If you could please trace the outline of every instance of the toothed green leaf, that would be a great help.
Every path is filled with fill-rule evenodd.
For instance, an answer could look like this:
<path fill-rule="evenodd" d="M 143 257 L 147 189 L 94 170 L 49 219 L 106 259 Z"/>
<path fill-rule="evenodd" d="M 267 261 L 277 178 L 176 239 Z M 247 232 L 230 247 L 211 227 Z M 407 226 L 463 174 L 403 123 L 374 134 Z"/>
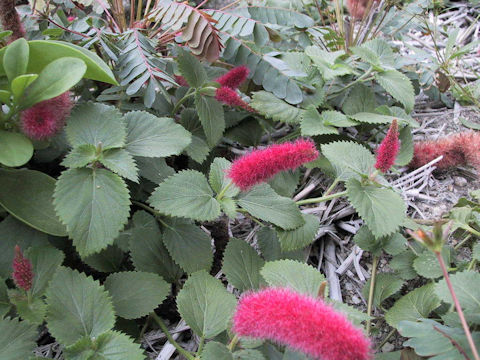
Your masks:
<path fill-rule="evenodd" d="M 135 319 L 146 315 L 153 311 L 156 307 L 164 301 L 170 291 L 170 286 L 160 275 L 144 272 L 125 271 L 112 274 L 107 277 L 104 284 L 105 288 L 110 294 L 116 315 L 126 319 Z"/>
<path fill-rule="evenodd" d="M 73 243 L 81 256 L 86 256 L 99 251 L 111 245 L 128 219 L 129 213 L 129 194 L 125 183 L 119 176 L 104 169 L 95 169 L 81 168 L 64 171 L 57 181 L 54 196 L 55 209 L 57 214 L 67 227 L 69 236 L 73 239 Z"/>
<path fill-rule="evenodd" d="M 189 218 L 200 221 L 208 221 L 216 219 L 220 214 L 220 205 L 215 198 L 206 178 L 202 173 L 192 170 L 184 170 L 168 178 L 157 187 L 150 198 L 150 202 L 153 207 L 162 213 L 173 216 Z"/>
<path fill-rule="evenodd" d="M 47 291 L 47 319 L 49 331 L 56 340 L 65 345 L 71 345 L 80 339 L 85 336 L 92 338 L 96 338 L 101 334 L 111 329 L 115 322 L 115 317 L 111 300 L 106 290 L 96 281 L 82 273 L 61 266 L 56 272 Z"/>

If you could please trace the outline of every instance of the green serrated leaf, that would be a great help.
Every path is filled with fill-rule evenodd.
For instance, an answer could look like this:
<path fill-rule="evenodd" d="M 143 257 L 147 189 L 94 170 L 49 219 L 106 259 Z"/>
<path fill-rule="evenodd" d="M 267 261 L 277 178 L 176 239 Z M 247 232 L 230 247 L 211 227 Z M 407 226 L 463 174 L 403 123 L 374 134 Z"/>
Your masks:
<path fill-rule="evenodd" d="M 58 179 L 54 195 L 55 210 L 62 221 L 66 224 L 69 235 L 73 240 L 74 245 L 81 256 L 86 256 L 99 251 L 112 244 L 129 217 L 129 194 L 125 183 L 121 178 L 105 169 L 83 169 L 71 169 L 64 172 Z"/>
<path fill-rule="evenodd" d="M 74 148 L 66 155 L 62 162 L 62 165 L 68 168 L 77 168 L 84 167 L 95 160 L 97 155 L 95 146 L 89 144 L 85 144 L 87 145 L 82 145 Z"/>
<path fill-rule="evenodd" d="M 33 284 L 31 290 L 31 296 L 40 296 L 44 294 L 52 277 L 56 270 L 62 263 L 65 257 L 63 252 L 51 246 L 37 246 L 28 249 L 25 253 L 25 255 L 31 262 L 34 275 Z"/>
<path fill-rule="evenodd" d="M 242 292 L 251 289 L 258 289 L 264 282 L 260 274 L 260 270 L 263 266 L 265 262 L 252 247 L 243 240 L 231 238 L 225 250 L 224 254 L 222 270 L 230 283 Z"/>
<path fill-rule="evenodd" d="M 472 250 L 472 257 L 478 261 L 480 261 L 480 242 L 478 242 L 474 244 Z"/>
<path fill-rule="evenodd" d="M 135 161 L 132 156 L 127 150 L 123 149 L 110 149 L 103 152 L 100 161 L 103 165 L 120 176 L 126 178 L 130 180 L 138 183 L 138 170 Z"/>
<path fill-rule="evenodd" d="M 9 295 L 11 303 L 15 306 L 18 314 L 21 318 L 29 323 L 37 325 L 37 326 L 42 324 L 45 318 L 46 312 L 46 305 L 42 298 L 33 298 L 29 300 L 25 295 L 25 294 L 15 290 L 11 290 Z"/>
<path fill-rule="evenodd" d="M 411 280 L 417 277 L 417 273 L 413 268 L 413 262 L 416 256 L 411 250 L 408 250 L 394 256 L 390 263 L 390 267 L 404 280 Z"/>
<path fill-rule="evenodd" d="M 192 273 L 201 270 L 210 270 L 213 260 L 213 253 L 211 245 L 211 238 L 202 230 L 197 226 L 187 221 L 179 220 L 168 221 L 163 233 L 163 242 L 173 260 L 187 273 Z"/>
<path fill-rule="evenodd" d="M 235 197 L 240 191 L 240 189 L 232 183 L 230 179 L 226 176 L 227 174 L 227 170 L 231 167 L 231 162 L 223 158 L 215 158 L 211 165 L 210 164 L 209 181 L 210 185 L 214 191 L 218 194 L 229 184 L 229 187 L 223 195 L 227 197 Z"/>
<path fill-rule="evenodd" d="M 330 162 L 335 169 L 337 177 L 345 181 L 351 178 L 360 178 L 360 174 L 367 175 L 371 173 L 375 162 L 375 158 L 371 152 L 361 145 L 353 142 L 347 142 L 341 141 L 322 145 L 321 147 L 322 153 Z"/>
<path fill-rule="evenodd" d="M 276 193 L 282 196 L 288 197 L 288 198 L 292 197 L 298 185 L 300 177 L 300 170 L 294 171 L 283 171 L 275 175 L 268 183 Z"/>
<path fill-rule="evenodd" d="M 212 147 L 216 145 L 222 137 L 225 129 L 225 121 L 223 108 L 222 104 L 212 97 L 202 96 L 199 92 L 195 96 L 195 105 L 198 112 L 198 115 L 204 131 L 208 145 Z"/>
<path fill-rule="evenodd" d="M 413 262 L 413 267 L 419 275 L 429 279 L 435 279 L 441 277 L 443 274 L 442 270 L 434 253 L 428 250 L 424 250 Z M 445 246 L 442 250 L 442 255 L 446 264 L 450 264 L 450 249 Z"/>
<path fill-rule="evenodd" d="M 301 114 L 303 110 L 294 106 L 293 106 L 278 98 L 272 93 L 264 91 L 261 91 L 253 93 L 250 105 L 252 107 L 264 116 L 273 120 L 288 123 L 300 123 L 301 119 Z"/>
<path fill-rule="evenodd" d="M 0 277 L 0 319 L 2 319 L 5 314 L 7 314 L 10 309 L 11 306 L 7 291 L 7 287 L 4 279 Z"/>
<path fill-rule="evenodd" d="M 151 205 L 160 212 L 173 216 L 189 218 L 200 221 L 210 221 L 216 219 L 220 214 L 220 205 L 215 198 L 206 178 L 202 173 L 192 170 L 184 170 L 168 178 L 157 187 L 150 198 Z"/>
<path fill-rule="evenodd" d="M 221 210 L 231 219 L 235 219 L 237 215 L 237 210 L 236 201 L 233 199 L 227 197 L 223 197 L 219 202 L 221 207 Z"/>
<path fill-rule="evenodd" d="M 115 311 L 116 315 L 126 319 L 135 319 L 146 315 L 152 311 L 165 300 L 170 291 L 170 285 L 162 278 L 159 275 L 145 272 L 138 272 L 129 271 L 115 273 L 108 276 L 104 283 L 105 289 L 109 292 Z"/>
<path fill-rule="evenodd" d="M 421 319 L 417 322 L 411 321 L 401 321 L 397 327 L 401 335 L 410 338 L 403 345 L 412 347 L 418 355 L 434 359 L 445 360 L 463 360 L 467 357 L 472 359 L 472 354 L 463 330 L 459 328 L 451 328 L 429 319 Z M 480 332 L 473 332 L 472 335 L 474 342 L 478 343 L 480 340 Z M 457 346 L 463 349 L 466 354 L 465 356 L 458 351 Z"/>
<path fill-rule="evenodd" d="M 303 249 L 289 252 L 282 252 L 279 239 L 276 231 L 268 227 L 262 227 L 257 233 L 257 241 L 262 255 L 264 259 L 268 261 L 272 261 L 284 259 L 291 259 L 301 261 L 305 261 L 305 253 Z"/>
<path fill-rule="evenodd" d="M 282 251 L 282 252 L 286 252 L 291 251 L 302 249 L 311 244 L 315 239 L 316 234 L 320 226 L 320 222 L 317 216 L 310 214 L 301 214 L 304 220 L 304 224 L 297 228 L 292 230 L 284 230 L 278 229 L 277 231 Z"/>
<path fill-rule="evenodd" d="M 363 322 L 367 321 L 370 317 L 365 313 L 350 305 L 341 302 L 339 301 L 332 300 L 328 301 L 333 305 L 333 307 L 339 311 L 344 313 L 347 318 L 356 325 L 360 327 L 361 327 Z"/>
<path fill-rule="evenodd" d="M 103 150 L 122 147 L 125 145 L 126 133 L 125 125 L 122 115 L 116 107 L 104 105 L 105 104 L 88 102 L 75 107 L 67 122 L 66 129 L 66 133 L 71 146 L 76 147 L 89 144 L 94 146 L 95 148 L 99 147 Z"/>
<path fill-rule="evenodd" d="M 407 112 L 412 111 L 415 101 L 415 96 L 414 89 L 410 80 L 408 77 L 396 70 L 392 70 L 394 69 L 381 72 L 376 74 L 375 77 L 376 81 L 394 98 L 404 105 Z"/>
<path fill-rule="evenodd" d="M 163 180 L 175 173 L 174 169 L 167 165 L 164 158 L 156 158 L 138 157 L 138 156 L 134 158 L 136 163 L 139 170 L 139 175 L 144 178 L 156 184 L 160 184 Z"/>
<path fill-rule="evenodd" d="M 185 283 L 182 289 L 177 296 L 177 305 L 179 313 L 185 321 L 197 335 L 207 338 L 212 338 L 226 329 L 236 306 L 236 301 L 235 296 L 227 291 L 219 280 L 214 278 L 206 272 L 202 270 L 191 275 Z"/>
<path fill-rule="evenodd" d="M 314 297 L 318 296 L 321 283 L 326 280 L 324 275 L 310 265 L 292 260 L 286 259 L 271 262 L 267 262 L 260 272 L 263 277 L 267 282 L 269 286 L 278 287 L 287 287 L 300 293 L 306 294 Z"/>
<path fill-rule="evenodd" d="M 173 119 L 165 117 L 159 118 L 145 111 L 134 111 L 126 114 L 124 117 L 127 129 L 126 150 L 134 156 L 153 157 L 166 157 L 179 154 L 191 143 L 191 134 L 180 125 L 175 123 Z"/>
<path fill-rule="evenodd" d="M 146 358 L 139 344 L 135 343 L 133 339 L 122 333 L 117 331 L 108 331 L 98 336 L 98 338 L 93 340 L 87 337 L 81 339 L 76 343 L 68 347 L 64 350 L 65 360 L 111 360 L 143 360 Z"/>
<path fill-rule="evenodd" d="M 462 271 L 449 276 L 452 283 L 453 289 L 463 309 L 473 312 L 478 313 L 480 312 L 480 273 L 473 271 Z M 441 279 L 435 287 L 435 293 L 442 301 L 453 304 L 452 298 L 447 286 L 445 279 Z"/>
<path fill-rule="evenodd" d="M 262 353 L 258 350 L 250 349 L 241 349 L 243 350 L 235 351 L 233 354 L 233 359 L 236 360 L 265 360 L 265 358 Z"/>
<path fill-rule="evenodd" d="M 182 75 L 190 86 L 196 88 L 201 87 L 207 80 L 207 75 L 205 70 L 202 64 L 191 54 L 183 49 L 179 48 L 179 54 L 176 59 L 178 64 L 178 67 Z"/>
<path fill-rule="evenodd" d="M 415 321 L 420 318 L 427 318 L 430 313 L 440 305 L 440 300 L 433 292 L 435 284 L 427 284 L 412 291 L 395 302 L 395 304 L 385 313 L 385 319 L 390 326 L 397 328 L 400 321 L 407 320 Z"/>
<path fill-rule="evenodd" d="M 53 202 L 53 195 L 56 182 L 55 179 L 39 171 L 26 169 L 16 170 L 12 170 L 0 169 L 0 205 L 12 215 L 31 227 L 48 234 L 56 236 L 65 236 L 67 232 L 65 227 L 55 213 Z"/>
<path fill-rule="evenodd" d="M 100 272 L 107 273 L 115 272 L 120 271 L 121 267 L 123 261 L 125 256 L 124 251 L 115 245 L 109 245 L 107 248 L 99 252 L 86 257 L 81 260 L 85 263 L 92 268 Z M 114 240 L 117 242 L 119 238 Z"/>
<path fill-rule="evenodd" d="M 348 96 L 343 104 L 342 109 L 345 114 L 350 116 L 351 115 L 364 112 L 371 113 L 375 111 L 376 105 L 375 94 L 372 88 L 367 86 L 363 84 L 358 84 L 353 87 L 353 89 L 349 92 Z"/>
<path fill-rule="evenodd" d="M 373 307 L 379 307 L 384 300 L 395 294 L 403 287 L 404 281 L 400 279 L 395 275 L 391 273 L 378 273 L 375 279 L 375 284 L 373 296 Z M 372 279 L 368 279 L 364 286 L 362 290 L 363 296 L 368 300 L 371 280 Z"/>
<path fill-rule="evenodd" d="M 35 341 L 37 336 L 36 326 L 23 321 L 21 322 L 16 319 L 10 319 L 6 319 L 0 320 L 0 339 L 0 358 L 3 360 L 16 360 L 25 359 L 32 355 L 34 349 L 37 346 Z"/>
<path fill-rule="evenodd" d="M 323 117 L 314 106 L 307 108 L 302 114 L 301 117 L 301 134 L 305 136 L 327 135 L 330 134 L 338 134 L 338 130 L 333 126 L 327 125 Z"/>
<path fill-rule="evenodd" d="M 131 232 L 131 239 L 129 245 L 131 253 L 131 258 L 136 270 L 155 273 L 160 275 L 166 280 L 171 283 L 175 282 L 182 276 L 183 272 L 180 268 L 171 258 L 163 243 L 161 233 L 158 224 L 153 216 L 144 211 L 137 211 L 133 216 L 133 222 L 134 226 Z"/>
<path fill-rule="evenodd" d="M 366 223 L 368 227 L 375 237 L 382 237 L 391 234 L 396 231 L 403 222 L 405 218 L 406 207 L 404 201 L 397 193 L 392 190 L 371 185 L 362 185 L 357 179 L 351 179 L 346 183 L 347 191 L 347 197 L 362 218 Z"/>
<path fill-rule="evenodd" d="M 242 195 L 238 201 L 238 205 L 249 212 L 253 216 L 272 223 L 286 230 L 294 229 L 304 224 L 304 219 L 296 204 L 291 199 L 277 195 L 270 186 L 266 184 L 262 184 L 256 186 L 248 192 Z"/>
<path fill-rule="evenodd" d="M 84 336 L 95 338 L 112 328 L 115 321 L 115 317 L 111 300 L 108 295 L 107 291 L 96 281 L 82 273 L 61 266 L 54 275 L 46 294 L 48 307 L 47 311 L 48 327 L 51 334 L 62 344 L 69 345 L 74 343 Z"/>
<path fill-rule="evenodd" d="M 399 138 L 401 143 L 400 150 L 394 163 L 399 166 L 404 166 L 408 165 L 411 161 L 413 157 L 414 151 L 413 137 L 410 126 L 407 126 L 400 130 Z"/>
<path fill-rule="evenodd" d="M 221 343 L 214 341 L 209 341 L 205 346 L 200 357 L 201 360 L 233 360 L 233 354 L 228 350 L 227 346 Z"/>

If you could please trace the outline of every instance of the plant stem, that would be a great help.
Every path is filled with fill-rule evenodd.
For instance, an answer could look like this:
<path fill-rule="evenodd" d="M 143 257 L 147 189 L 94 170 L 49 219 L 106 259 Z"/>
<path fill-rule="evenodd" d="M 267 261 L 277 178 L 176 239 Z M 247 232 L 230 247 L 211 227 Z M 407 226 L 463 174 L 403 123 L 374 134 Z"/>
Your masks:
<path fill-rule="evenodd" d="M 195 359 L 193 355 L 189 352 L 184 349 L 174 340 L 169 331 L 167 327 L 163 321 L 158 315 L 153 312 L 152 311 L 151 315 L 157 323 L 166 336 L 169 342 L 176 348 L 179 353 L 189 360 L 193 360 Z"/>
<path fill-rule="evenodd" d="M 173 110 L 172 109 L 172 114 L 175 115 L 182 104 L 190 97 L 194 95 L 194 88 L 190 88 L 187 92 L 184 97 L 179 100 L 176 104 Z"/>
<path fill-rule="evenodd" d="M 239 340 L 239 337 L 236 335 L 235 335 L 227 346 L 230 351 L 233 352 L 233 351 Z"/>
<path fill-rule="evenodd" d="M 395 328 L 391 330 L 378 346 L 377 349 L 379 351 L 391 337 L 395 334 L 396 330 Z"/>
<path fill-rule="evenodd" d="M 475 360 L 480 360 L 478 352 L 476 348 L 469 328 L 463 313 L 461 306 L 451 283 L 446 266 L 441 253 L 437 251 L 435 254 L 442 270 L 447 286 L 450 292 L 457 311 L 459 317 L 470 347 L 472 351 Z"/>
<path fill-rule="evenodd" d="M 202 336 L 200 339 L 199 345 L 197 351 L 197 355 L 200 356 L 203 350 L 204 345 L 205 341 L 205 337 Z"/>
<path fill-rule="evenodd" d="M 222 199 L 226 192 L 230 187 L 232 184 L 232 182 L 230 182 L 220 191 L 221 192 L 217 194 L 216 198 L 218 201 Z"/>
<path fill-rule="evenodd" d="M 318 203 L 330 200 L 336 198 L 344 196 L 347 194 L 347 191 L 342 191 L 344 192 L 341 192 L 316 198 L 312 198 L 303 200 L 300 200 L 295 203 L 298 205 L 302 205 L 309 204 Z"/>
<path fill-rule="evenodd" d="M 378 262 L 378 256 L 374 256 L 373 261 L 372 268 L 372 272 L 370 281 L 369 294 L 367 308 L 367 314 L 369 318 L 366 325 L 367 329 L 367 335 L 370 335 L 371 327 L 371 319 L 370 319 L 372 311 L 373 299 L 375 284 L 376 273 Z"/>
<path fill-rule="evenodd" d="M 340 180 L 339 178 L 335 178 L 335 180 L 333 182 L 325 192 L 323 195 L 323 196 L 327 196 L 328 195 L 333 191 L 335 187 L 338 183 Z"/>

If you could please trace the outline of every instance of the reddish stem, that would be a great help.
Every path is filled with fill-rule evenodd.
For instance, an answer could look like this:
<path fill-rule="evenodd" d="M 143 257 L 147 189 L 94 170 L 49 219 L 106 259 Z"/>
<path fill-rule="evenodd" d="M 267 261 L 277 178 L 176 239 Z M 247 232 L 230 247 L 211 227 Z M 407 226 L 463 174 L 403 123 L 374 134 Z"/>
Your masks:
<path fill-rule="evenodd" d="M 447 286 L 450 292 L 456 308 L 459 317 L 470 347 L 472 351 L 475 360 L 480 360 L 478 352 L 476 348 L 469 328 L 467 323 L 462 309 L 454 290 L 447 271 L 446 265 L 440 252 L 436 251 L 435 254 L 442 270 Z"/>

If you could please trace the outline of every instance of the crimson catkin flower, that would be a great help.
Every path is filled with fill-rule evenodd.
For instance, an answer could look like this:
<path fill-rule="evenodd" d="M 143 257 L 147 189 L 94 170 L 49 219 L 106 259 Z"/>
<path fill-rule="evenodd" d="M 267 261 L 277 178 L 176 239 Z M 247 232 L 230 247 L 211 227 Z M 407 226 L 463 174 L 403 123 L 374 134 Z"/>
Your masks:
<path fill-rule="evenodd" d="M 249 69 L 245 66 L 239 66 L 234 68 L 214 81 L 218 82 L 222 87 L 227 87 L 233 89 L 237 89 L 247 78 L 249 73 Z"/>
<path fill-rule="evenodd" d="M 268 288 L 255 293 L 248 293 L 241 297 L 233 318 L 233 331 L 239 336 L 271 340 L 303 352 L 315 359 L 328 360 L 364 360 L 371 359 L 371 345 L 369 339 L 364 336 L 361 330 L 352 325 L 345 316 L 319 299 L 315 299 L 309 296 L 297 293 L 289 289 L 277 288 Z"/>
<path fill-rule="evenodd" d="M 408 167 L 415 168 L 420 167 L 443 155 L 442 159 L 434 165 L 439 169 L 445 169 L 465 165 L 469 165 L 475 167 L 478 172 L 480 172 L 480 133 L 471 131 L 451 135 L 436 140 L 415 142 L 414 147 L 414 156 Z"/>
<path fill-rule="evenodd" d="M 174 75 L 174 78 L 175 80 L 180 86 L 189 87 L 189 85 L 185 78 L 182 76 L 178 75 Z"/>
<path fill-rule="evenodd" d="M 8 39 L 8 44 L 20 38 L 25 37 L 26 33 L 15 7 L 15 0 L 0 0 L 0 23 L 2 24 L 3 30 L 8 30 L 12 31 L 12 35 Z"/>
<path fill-rule="evenodd" d="M 238 93 L 234 89 L 227 87 L 221 87 L 216 90 L 215 95 L 215 99 L 223 103 L 233 107 L 236 106 L 240 107 L 250 112 L 256 112 L 256 110 L 252 108 L 249 104 L 242 100 Z"/>
<path fill-rule="evenodd" d="M 377 154 L 377 160 L 375 166 L 375 168 L 383 172 L 384 173 L 388 171 L 394 164 L 399 151 L 399 140 L 398 125 L 396 119 L 394 119 L 385 137 L 381 143 L 378 149 Z"/>
<path fill-rule="evenodd" d="M 353 18 L 359 20 L 363 19 L 363 17 L 364 17 L 370 1 L 372 1 L 372 5 L 371 5 L 373 8 L 373 2 L 378 2 L 378 0 L 347 0 L 347 7 L 348 11 Z"/>
<path fill-rule="evenodd" d="M 32 107 L 21 112 L 20 117 L 21 128 L 24 134 L 33 139 L 38 140 L 46 139 L 55 135 L 58 131 L 62 129 L 66 118 L 68 117 L 73 106 L 73 103 L 70 96 L 70 92 L 65 92 L 57 97 L 37 103 Z"/>
<path fill-rule="evenodd" d="M 15 247 L 15 256 L 13 262 L 13 266 L 12 264 L 13 270 L 12 277 L 17 287 L 26 291 L 30 290 L 32 286 L 34 276 L 31 263 L 28 259 L 24 257 L 20 248 L 17 244 Z"/>
<path fill-rule="evenodd" d="M 279 172 L 287 170 L 293 170 L 308 162 L 315 160 L 319 154 L 313 141 L 301 139 L 294 142 L 290 142 L 272 145 L 262 150 L 255 150 L 241 157 L 233 162 L 228 174 L 234 184 L 244 191 L 248 190 L 252 186 L 269 180 Z"/>

